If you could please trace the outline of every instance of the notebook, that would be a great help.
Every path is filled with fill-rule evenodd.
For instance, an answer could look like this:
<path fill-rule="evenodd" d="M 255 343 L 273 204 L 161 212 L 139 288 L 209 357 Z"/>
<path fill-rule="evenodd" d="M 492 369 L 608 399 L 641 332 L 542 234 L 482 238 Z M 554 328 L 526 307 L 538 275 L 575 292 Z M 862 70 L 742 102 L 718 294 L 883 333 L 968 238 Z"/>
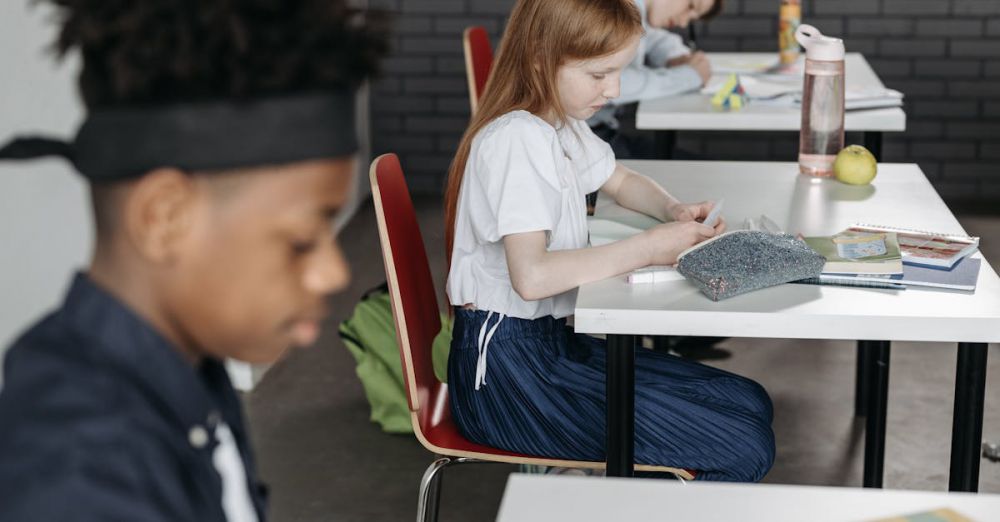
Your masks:
<path fill-rule="evenodd" d="M 854 224 L 848 230 L 863 232 L 892 232 L 896 233 L 904 264 L 929 266 L 947 270 L 954 266 L 960 260 L 978 250 L 979 237 L 939 233 L 898 227 L 868 224 Z"/>
<path fill-rule="evenodd" d="M 821 275 L 820 276 L 796 281 L 794 283 L 802 284 L 823 285 L 855 287 L 879 289 L 906 290 L 906 286 L 891 279 L 887 278 L 865 277 L 861 276 L 839 275 Z"/>
<path fill-rule="evenodd" d="M 893 284 L 903 285 L 907 287 L 924 287 L 966 291 L 975 291 L 982 259 L 976 258 L 968 258 L 961 261 L 950 270 L 944 270 L 915 265 L 904 264 L 902 275 L 888 276 L 867 274 L 863 275 L 834 275 L 822 274 L 814 284 L 843 284 L 847 286 L 885 285 L 874 288 L 893 288 Z"/>
<path fill-rule="evenodd" d="M 831 236 L 806 237 L 802 239 L 814 250 L 828 260 L 823 268 L 823 274 L 899 274 L 903 272 L 900 252 L 895 233 L 874 232 L 875 233 L 846 230 Z"/>

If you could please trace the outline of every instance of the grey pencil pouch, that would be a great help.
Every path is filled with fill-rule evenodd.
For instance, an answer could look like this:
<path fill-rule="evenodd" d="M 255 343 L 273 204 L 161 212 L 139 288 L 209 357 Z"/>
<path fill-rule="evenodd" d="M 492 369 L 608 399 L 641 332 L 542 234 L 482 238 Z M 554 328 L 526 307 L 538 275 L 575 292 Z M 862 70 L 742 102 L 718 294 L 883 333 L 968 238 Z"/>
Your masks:
<path fill-rule="evenodd" d="M 790 235 L 756 230 L 737 230 L 723 234 L 687 250 L 679 256 L 678 271 L 697 286 L 710 299 L 717 301 L 755 290 L 802 279 L 820 276 L 826 259 L 814 251 L 802 241 Z"/>

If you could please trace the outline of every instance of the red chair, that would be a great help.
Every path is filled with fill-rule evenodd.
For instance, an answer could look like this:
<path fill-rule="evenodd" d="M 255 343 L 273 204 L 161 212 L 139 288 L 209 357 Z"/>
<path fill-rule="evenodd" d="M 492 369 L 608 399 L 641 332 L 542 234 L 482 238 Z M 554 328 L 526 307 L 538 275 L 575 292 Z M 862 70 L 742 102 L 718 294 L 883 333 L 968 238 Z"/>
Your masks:
<path fill-rule="evenodd" d="M 485 28 L 481 26 L 473 26 L 465 29 L 463 36 L 463 46 L 471 109 L 473 115 L 477 108 L 479 99 L 485 87 L 493 63 L 493 52 Z"/>
<path fill-rule="evenodd" d="M 441 327 L 435 289 L 420 229 L 398 157 L 394 154 L 385 154 L 375 159 L 370 168 L 370 180 L 402 365 L 403 374 L 414 433 L 423 446 L 440 457 L 429 466 L 422 479 L 418 501 L 418 520 L 436 520 L 441 469 L 452 464 L 475 462 L 493 462 L 578 468 L 604 469 L 605 462 L 573 461 L 523 455 L 473 443 L 462 436 L 451 418 L 447 385 L 437 380 L 432 367 L 432 342 Z M 638 470 L 672 473 L 685 479 L 693 479 L 693 474 L 687 470 L 659 466 L 637 465 Z"/>

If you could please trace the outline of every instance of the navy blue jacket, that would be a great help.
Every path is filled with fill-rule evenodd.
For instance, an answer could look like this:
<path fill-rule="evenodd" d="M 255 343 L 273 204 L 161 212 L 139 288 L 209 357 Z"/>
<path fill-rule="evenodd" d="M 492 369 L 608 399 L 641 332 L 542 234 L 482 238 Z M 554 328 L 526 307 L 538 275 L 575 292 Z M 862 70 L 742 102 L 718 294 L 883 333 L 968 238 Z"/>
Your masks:
<path fill-rule="evenodd" d="M 221 478 L 212 464 L 212 452 L 216 446 L 214 425 L 220 420 L 228 424 L 236 440 L 248 475 L 251 495 L 261 521 L 265 516 L 265 488 L 258 482 L 239 402 L 221 362 L 206 358 L 197 368 L 186 362 L 167 340 L 128 308 L 83 275 L 77 275 L 62 307 L 21 336 L 6 355 L 3 388 L 0 392 L 0 521 L 224 521 Z"/>

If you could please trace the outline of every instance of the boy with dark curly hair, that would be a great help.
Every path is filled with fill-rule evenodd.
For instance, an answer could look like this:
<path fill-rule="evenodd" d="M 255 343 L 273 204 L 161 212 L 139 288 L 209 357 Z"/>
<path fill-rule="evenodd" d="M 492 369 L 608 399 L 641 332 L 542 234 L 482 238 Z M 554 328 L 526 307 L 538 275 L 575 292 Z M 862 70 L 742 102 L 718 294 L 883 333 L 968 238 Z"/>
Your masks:
<path fill-rule="evenodd" d="M 348 7 L 344 0 L 144 0 L 55 0 L 63 19 L 56 47 L 60 55 L 79 49 L 83 64 L 78 84 L 89 113 L 72 143 L 37 137 L 16 139 L 0 150 L 0 159 L 27 159 L 49 155 L 66 156 L 90 183 L 98 238 L 89 268 L 76 276 L 61 307 L 28 330 L 7 353 L 0 414 L 0 520 L 256 521 L 266 518 L 266 498 L 255 469 L 240 404 L 223 367 L 225 357 L 254 363 L 273 361 L 291 345 L 309 345 L 317 339 L 326 296 L 344 287 L 350 277 L 330 223 L 352 192 L 355 175 L 354 89 L 372 71 L 386 47 L 379 18 Z"/>

